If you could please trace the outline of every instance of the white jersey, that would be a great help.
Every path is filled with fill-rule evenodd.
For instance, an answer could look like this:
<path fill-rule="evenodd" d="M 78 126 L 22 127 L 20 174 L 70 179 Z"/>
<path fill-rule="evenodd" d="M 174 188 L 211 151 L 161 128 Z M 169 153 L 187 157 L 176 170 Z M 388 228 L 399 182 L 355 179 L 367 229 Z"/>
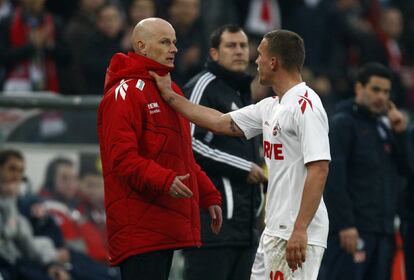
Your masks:
<path fill-rule="evenodd" d="M 263 145 L 264 155 L 269 172 L 265 222 L 266 222 L 265 234 L 288 240 L 292 232 L 295 221 L 299 211 L 305 181 L 307 174 L 306 163 L 321 160 L 330 160 L 330 154 L 328 134 L 328 122 L 326 113 L 318 95 L 304 83 L 300 83 L 286 92 L 282 99 L 275 97 L 269 97 L 257 103 L 229 113 L 231 117 L 249 139 L 263 132 Z M 308 228 L 308 244 L 326 247 L 329 223 L 326 207 L 322 199 L 315 215 Z"/>

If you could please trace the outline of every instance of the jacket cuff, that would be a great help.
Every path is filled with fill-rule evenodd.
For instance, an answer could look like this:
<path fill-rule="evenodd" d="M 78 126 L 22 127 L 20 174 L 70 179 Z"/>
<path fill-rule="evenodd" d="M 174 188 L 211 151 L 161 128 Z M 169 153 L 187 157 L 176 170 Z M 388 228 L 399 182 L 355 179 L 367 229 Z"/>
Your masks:
<path fill-rule="evenodd" d="M 206 210 L 207 210 L 209 206 L 216 205 L 221 206 L 222 203 L 221 196 L 220 194 L 213 193 L 205 197 L 203 197 L 200 201 L 200 207 Z"/>

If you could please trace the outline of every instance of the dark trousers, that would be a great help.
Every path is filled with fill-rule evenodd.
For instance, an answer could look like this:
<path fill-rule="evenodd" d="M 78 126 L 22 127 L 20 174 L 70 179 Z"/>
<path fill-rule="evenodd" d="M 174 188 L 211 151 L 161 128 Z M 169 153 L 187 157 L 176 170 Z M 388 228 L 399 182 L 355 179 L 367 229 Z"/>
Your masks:
<path fill-rule="evenodd" d="M 406 279 L 409 280 L 414 280 L 414 221 L 405 221 L 402 226 L 403 242 L 405 258 L 406 275 Z"/>
<path fill-rule="evenodd" d="M 337 233 L 331 233 L 328 238 L 328 246 L 323 259 L 319 280 L 329 280 L 333 279 L 338 280 L 391 280 L 391 272 L 392 262 L 395 251 L 395 243 L 393 235 L 380 235 L 360 233 L 360 237 L 364 240 L 364 250 L 366 253 L 365 261 L 358 263 L 354 262 L 353 256 L 344 251 L 340 245 L 339 236 Z"/>
<path fill-rule="evenodd" d="M 204 248 L 188 249 L 184 250 L 185 263 L 184 278 L 186 280 L 212 280 L 210 279 L 219 280 L 246 280 L 250 279 L 251 270 L 255 254 L 255 248 L 245 247 L 219 247 L 215 248 Z"/>
<path fill-rule="evenodd" d="M 163 250 L 161 251 L 156 251 L 137 255 L 129 257 L 120 264 L 121 276 L 121 280 L 168 280 L 169 273 L 171 268 L 174 250 Z"/>

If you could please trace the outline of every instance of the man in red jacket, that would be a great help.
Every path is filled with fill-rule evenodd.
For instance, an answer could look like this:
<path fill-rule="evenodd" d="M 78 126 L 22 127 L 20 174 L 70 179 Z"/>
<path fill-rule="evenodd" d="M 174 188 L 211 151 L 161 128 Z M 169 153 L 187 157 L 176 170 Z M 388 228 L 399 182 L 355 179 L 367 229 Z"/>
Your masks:
<path fill-rule="evenodd" d="M 174 68 L 174 57 L 177 52 L 175 31 L 169 23 L 159 18 L 148 18 L 138 23 L 133 32 L 132 41 L 134 52 L 127 55 L 119 53 L 114 55 L 107 71 L 104 89 L 105 93 L 98 110 L 98 130 L 105 188 L 105 206 L 106 210 L 109 250 L 109 260 L 112 265 L 119 265 L 121 269 L 122 279 L 168 279 L 174 249 L 188 247 L 201 246 L 199 207 L 207 209 L 212 220 L 210 229 L 217 234 L 220 230 L 222 221 L 221 208 L 221 196 L 209 179 L 196 163 L 193 156 L 189 122 L 179 115 L 164 102 L 153 79 L 147 71 L 153 71 L 161 75 L 169 73 Z M 180 89 L 174 84 L 174 89 L 182 94 Z"/>

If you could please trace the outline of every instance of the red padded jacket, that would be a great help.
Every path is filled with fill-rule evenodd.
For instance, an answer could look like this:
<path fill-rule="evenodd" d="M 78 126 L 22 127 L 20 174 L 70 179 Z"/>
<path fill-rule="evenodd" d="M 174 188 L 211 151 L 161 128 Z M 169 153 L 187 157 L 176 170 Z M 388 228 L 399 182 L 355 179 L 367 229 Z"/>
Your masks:
<path fill-rule="evenodd" d="M 150 70 L 162 75 L 167 73 L 173 69 L 131 52 L 127 55 L 119 53 L 114 55 L 107 71 L 105 83 L 105 94 L 98 108 L 98 130 L 105 188 L 105 201 L 109 249 L 109 260 L 111 265 L 117 265 L 129 256 L 157 250 L 201 246 L 199 207 L 206 208 L 212 205 L 221 205 L 221 196 L 207 176 L 196 163 L 193 156 L 189 122 L 174 111 L 163 101 L 153 79 L 148 72 Z M 168 195 L 169 188 L 175 176 L 190 173 L 189 179 L 183 182 L 193 191 L 193 197 L 184 199 L 175 199 Z M 177 93 L 182 94 L 181 90 L 174 83 L 173 88 Z"/>

